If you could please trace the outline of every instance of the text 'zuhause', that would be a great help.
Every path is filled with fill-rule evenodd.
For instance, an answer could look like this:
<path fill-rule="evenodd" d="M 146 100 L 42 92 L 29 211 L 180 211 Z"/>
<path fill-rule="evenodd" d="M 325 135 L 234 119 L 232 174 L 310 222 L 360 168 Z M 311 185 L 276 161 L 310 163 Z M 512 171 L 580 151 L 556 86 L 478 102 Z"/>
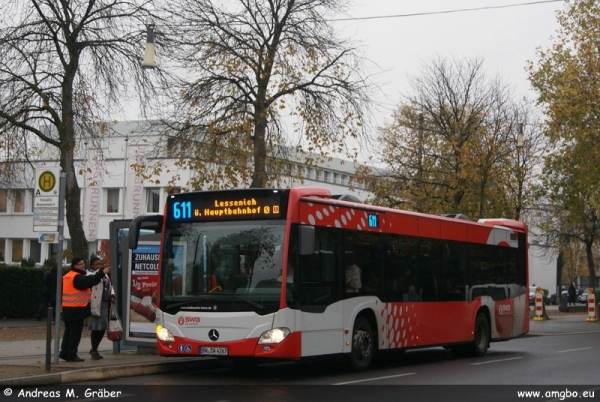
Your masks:
<path fill-rule="evenodd" d="M 134 261 L 158 261 L 159 259 L 159 254 L 157 253 L 135 253 L 134 256 Z"/>

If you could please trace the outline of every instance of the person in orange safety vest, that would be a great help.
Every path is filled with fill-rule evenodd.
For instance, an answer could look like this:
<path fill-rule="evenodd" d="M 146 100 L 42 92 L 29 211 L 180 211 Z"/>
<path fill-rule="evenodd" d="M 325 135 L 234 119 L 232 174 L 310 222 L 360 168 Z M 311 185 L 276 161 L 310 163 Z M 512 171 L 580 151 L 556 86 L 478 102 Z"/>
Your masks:
<path fill-rule="evenodd" d="M 80 358 L 77 354 L 85 319 L 91 315 L 90 305 L 91 297 L 91 288 L 102 281 L 102 278 L 110 272 L 110 267 L 98 270 L 92 275 L 87 275 L 84 261 L 80 258 L 73 258 L 71 265 L 71 270 L 62 277 L 62 315 L 65 326 L 59 357 L 64 360 L 72 362 L 81 362 L 85 360 Z"/>

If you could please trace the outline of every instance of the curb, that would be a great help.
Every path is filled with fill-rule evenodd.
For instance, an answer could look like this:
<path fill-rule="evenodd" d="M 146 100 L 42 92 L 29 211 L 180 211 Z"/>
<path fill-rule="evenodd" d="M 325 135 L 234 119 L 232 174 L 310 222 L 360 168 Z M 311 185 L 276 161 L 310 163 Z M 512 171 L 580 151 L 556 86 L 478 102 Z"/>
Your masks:
<path fill-rule="evenodd" d="M 216 358 L 204 358 L 200 359 L 154 363 L 148 363 L 130 364 L 115 366 L 109 366 L 68 371 L 60 373 L 52 373 L 3 379 L 0 379 L 0 387 L 29 386 L 41 386 L 67 384 L 88 381 L 109 380 L 119 378 L 183 371 L 213 368 L 220 366 L 221 362 Z"/>

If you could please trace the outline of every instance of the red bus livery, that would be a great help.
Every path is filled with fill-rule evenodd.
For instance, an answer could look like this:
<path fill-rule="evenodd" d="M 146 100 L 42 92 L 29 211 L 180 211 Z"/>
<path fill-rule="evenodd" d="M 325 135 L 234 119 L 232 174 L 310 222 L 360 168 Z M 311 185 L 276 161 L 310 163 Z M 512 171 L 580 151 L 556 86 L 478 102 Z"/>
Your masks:
<path fill-rule="evenodd" d="M 163 356 L 192 355 L 217 356 L 235 359 L 298 359 L 321 356 L 346 355 L 356 370 L 368 369 L 376 353 L 442 345 L 459 354 L 485 355 L 490 343 L 518 337 L 528 332 L 527 227 L 523 222 L 503 219 L 489 219 L 476 222 L 454 217 L 429 215 L 367 205 L 333 196 L 324 188 L 300 187 L 289 189 L 248 189 L 201 192 L 169 195 L 164 216 L 142 216 L 133 220 L 130 230 L 130 248 L 136 249 L 140 229 L 145 221 L 159 223 L 162 234 L 156 318 L 158 352 Z"/>

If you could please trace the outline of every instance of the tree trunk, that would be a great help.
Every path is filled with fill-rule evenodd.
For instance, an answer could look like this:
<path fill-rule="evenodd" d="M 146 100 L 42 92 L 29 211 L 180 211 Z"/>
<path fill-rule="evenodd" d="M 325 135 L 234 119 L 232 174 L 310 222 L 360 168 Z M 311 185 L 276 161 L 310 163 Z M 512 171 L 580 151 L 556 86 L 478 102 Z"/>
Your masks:
<path fill-rule="evenodd" d="M 595 266 L 593 252 L 593 242 L 587 242 L 585 243 L 587 262 L 589 274 L 589 283 L 588 287 L 596 289 L 596 283 Z"/>
<path fill-rule="evenodd" d="M 267 180 L 266 169 L 266 142 L 265 144 L 267 122 L 266 115 L 266 111 L 258 108 L 255 117 L 255 124 L 253 141 L 254 147 L 253 159 L 254 161 L 254 171 L 252 177 L 252 182 L 250 186 L 252 188 L 265 188 Z"/>
<path fill-rule="evenodd" d="M 71 66 L 66 72 L 62 88 L 62 124 L 60 128 L 61 148 L 61 168 L 66 174 L 66 192 L 65 196 L 66 210 L 66 221 L 70 234 L 73 257 L 83 258 L 87 265 L 89 261 L 89 251 L 88 244 L 83 227 L 83 223 L 81 219 L 81 206 L 80 189 L 78 185 L 74 162 L 75 143 L 76 135 L 74 125 L 73 96 L 73 87 L 72 85 L 75 74 L 76 68 Z M 71 64 L 77 64 L 77 60 L 73 60 Z"/>

